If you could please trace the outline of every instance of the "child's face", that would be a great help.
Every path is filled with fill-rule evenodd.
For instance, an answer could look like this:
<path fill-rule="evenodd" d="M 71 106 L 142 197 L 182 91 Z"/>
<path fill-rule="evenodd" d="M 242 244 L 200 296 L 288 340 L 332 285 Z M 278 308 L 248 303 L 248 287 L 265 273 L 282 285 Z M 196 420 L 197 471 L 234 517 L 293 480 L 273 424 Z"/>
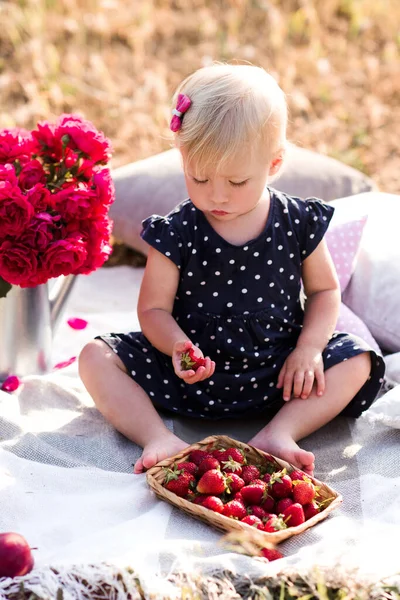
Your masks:
<path fill-rule="evenodd" d="M 269 175 L 273 174 L 279 167 L 276 160 L 271 162 L 264 157 L 261 152 L 253 156 L 248 152 L 243 152 L 226 162 L 219 173 L 210 168 L 207 172 L 199 170 L 194 162 L 188 162 L 185 148 L 180 148 L 184 166 L 186 184 L 190 199 L 197 208 L 216 220 L 231 221 L 253 210 L 265 197 L 265 189 Z"/>

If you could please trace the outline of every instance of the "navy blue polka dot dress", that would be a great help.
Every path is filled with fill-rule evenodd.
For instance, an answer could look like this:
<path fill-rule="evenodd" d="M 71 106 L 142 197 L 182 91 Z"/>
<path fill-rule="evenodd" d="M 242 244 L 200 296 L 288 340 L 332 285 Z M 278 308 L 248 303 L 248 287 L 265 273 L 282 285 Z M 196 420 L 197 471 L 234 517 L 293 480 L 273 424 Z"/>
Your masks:
<path fill-rule="evenodd" d="M 213 229 L 202 212 L 197 209 L 188 198 L 165 217 L 154 215 L 143 221 L 142 238 L 176 264 L 181 273 L 172 315 L 192 341 L 217 364 L 212 378 L 188 386 L 175 375 L 170 357 L 155 349 L 141 332 L 108 334 L 99 337 L 119 355 L 129 374 L 147 393 L 156 406 L 186 416 L 210 418 L 242 417 L 268 411 L 276 412 L 283 404 L 282 391 L 276 387 L 279 372 L 287 357 L 294 348 L 302 327 L 303 315 L 300 299 L 302 261 L 313 252 L 325 234 L 334 210 L 331 206 L 315 199 L 302 200 L 269 188 L 271 201 L 268 218 L 261 235 L 238 247 L 226 241 Z M 372 367 L 369 379 L 342 414 L 356 417 L 369 407 L 379 392 L 384 377 L 384 361 L 364 341 L 350 334 L 335 332 L 323 353 L 324 370 L 366 351 L 371 351 Z"/>

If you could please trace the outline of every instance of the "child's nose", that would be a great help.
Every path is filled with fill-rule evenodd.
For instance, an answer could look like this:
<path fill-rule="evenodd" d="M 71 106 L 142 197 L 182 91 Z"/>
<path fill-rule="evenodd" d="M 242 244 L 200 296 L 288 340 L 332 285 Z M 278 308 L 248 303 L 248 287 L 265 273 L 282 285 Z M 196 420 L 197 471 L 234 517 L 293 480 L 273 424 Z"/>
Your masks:
<path fill-rule="evenodd" d="M 229 198 L 228 193 L 224 186 L 218 186 L 213 189 L 212 194 L 212 200 L 216 205 L 219 204 L 224 204 L 228 202 Z"/>

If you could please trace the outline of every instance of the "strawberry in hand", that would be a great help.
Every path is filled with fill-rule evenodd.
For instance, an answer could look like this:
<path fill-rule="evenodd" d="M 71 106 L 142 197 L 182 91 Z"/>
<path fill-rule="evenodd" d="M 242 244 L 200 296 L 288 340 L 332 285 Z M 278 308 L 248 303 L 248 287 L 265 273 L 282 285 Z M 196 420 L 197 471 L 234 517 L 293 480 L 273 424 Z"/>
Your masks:
<path fill-rule="evenodd" d="M 187 351 L 182 353 L 181 360 L 181 368 L 184 370 L 188 370 L 192 369 L 195 371 L 201 366 L 205 366 L 205 361 L 204 357 L 196 356 L 194 347 L 192 347 L 187 350 Z"/>
<path fill-rule="evenodd" d="M 194 345 L 190 340 L 175 342 L 173 347 L 172 356 L 172 360 L 175 373 L 182 380 L 189 384 L 193 384 L 206 379 L 213 375 L 215 368 L 215 362 L 208 357 L 204 357 L 200 349 Z"/>

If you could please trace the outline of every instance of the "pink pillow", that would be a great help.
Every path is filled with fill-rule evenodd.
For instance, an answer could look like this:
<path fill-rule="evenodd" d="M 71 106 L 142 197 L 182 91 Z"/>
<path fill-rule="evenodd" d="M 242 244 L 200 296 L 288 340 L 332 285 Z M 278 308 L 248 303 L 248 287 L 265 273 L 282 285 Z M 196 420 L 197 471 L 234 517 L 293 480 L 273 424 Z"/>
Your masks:
<path fill-rule="evenodd" d="M 337 321 L 336 330 L 356 335 L 362 339 L 373 348 L 372 349 L 381 354 L 381 351 L 378 344 L 372 335 L 367 326 L 355 313 L 342 302 L 340 308 L 339 316 Z"/>
<path fill-rule="evenodd" d="M 345 211 L 340 211 L 336 210 L 326 233 L 325 238 L 337 272 L 340 284 L 342 294 L 347 286 L 355 269 L 359 247 L 362 235 L 367 219 L 367 215 L 350 217 Z"/>

